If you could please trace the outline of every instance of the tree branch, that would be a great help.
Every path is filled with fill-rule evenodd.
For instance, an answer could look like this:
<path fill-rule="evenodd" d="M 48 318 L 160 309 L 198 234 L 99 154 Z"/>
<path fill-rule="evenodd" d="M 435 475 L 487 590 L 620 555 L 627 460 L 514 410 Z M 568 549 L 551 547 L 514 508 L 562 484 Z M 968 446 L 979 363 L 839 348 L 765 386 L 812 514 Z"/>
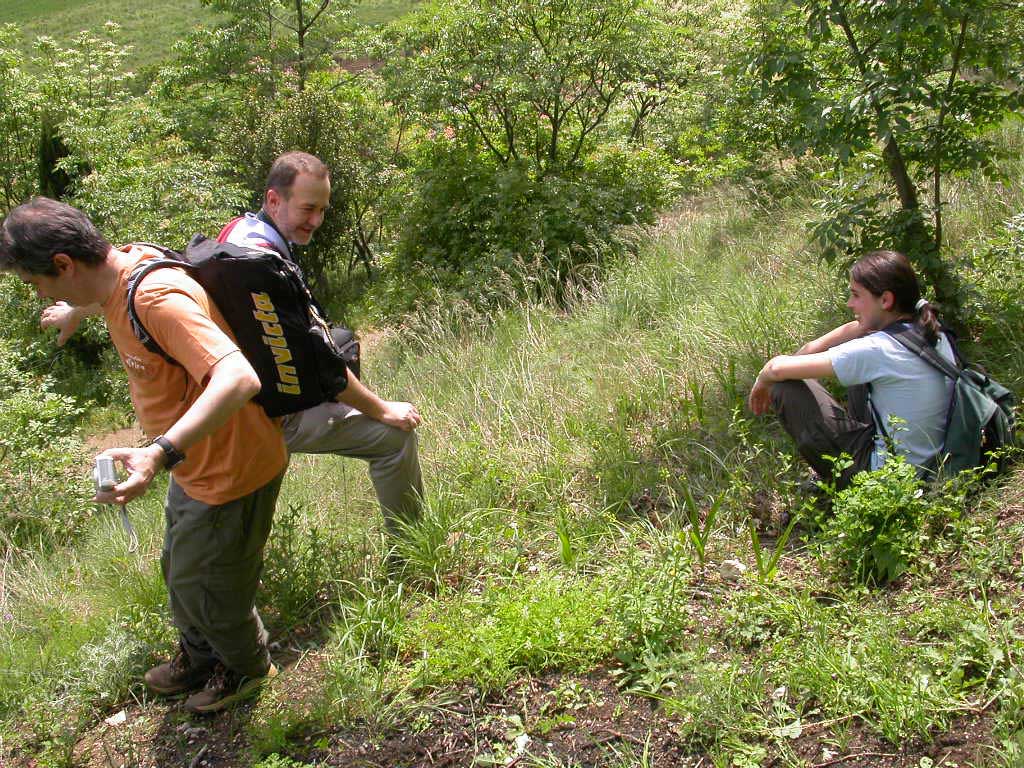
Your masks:
<path fill-rule="evenodd" d="M 965 42 L 968 18 L 965 14 L 961 17 L 959 35 L 953 56 L 948 80 L 937 119 L 935 131 L 935 142 L 933 164 L 933 200 L 935 223 L 935 231 L 934 240 L 936 253 L 940 250 L 942 242 L 942 207 L 940 187 L 941 183 L 941 151 L 943 143 L 942 129 L 952 96 L 959 68 Z"/>

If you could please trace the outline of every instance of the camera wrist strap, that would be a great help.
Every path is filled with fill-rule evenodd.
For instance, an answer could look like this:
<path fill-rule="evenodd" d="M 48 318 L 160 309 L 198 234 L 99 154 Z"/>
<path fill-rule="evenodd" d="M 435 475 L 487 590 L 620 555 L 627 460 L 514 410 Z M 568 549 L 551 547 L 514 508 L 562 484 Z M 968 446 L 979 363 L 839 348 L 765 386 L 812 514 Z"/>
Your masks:
<path fill-rule="evenodd" d="M 129 553 L 134 553 L 138 550 L 139 542 L 136 532 L 129 518 L 126 504 L 120 504 L 120 515 L 122 526 L 129 540 L 128 549 Z"/>

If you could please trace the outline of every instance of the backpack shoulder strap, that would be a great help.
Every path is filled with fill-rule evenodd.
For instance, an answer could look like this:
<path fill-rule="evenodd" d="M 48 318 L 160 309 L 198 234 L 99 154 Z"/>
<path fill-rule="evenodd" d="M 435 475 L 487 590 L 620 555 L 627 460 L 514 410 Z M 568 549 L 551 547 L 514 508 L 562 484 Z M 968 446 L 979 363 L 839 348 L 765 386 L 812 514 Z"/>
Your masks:
<path fill-rule="evenodd" d="M 890 326 L 883 331 L 903 346 L 916 354 L 927 363 L 954 381 L 962 374 L 963 366 L 948 360 L 938 353 L 937 349 L 928 343 L 921 333 L 911 326 L 902 325 L 898 327 Z"/>
<path fill-rule="evenodd" d="M 146 260 L 139 263 L 132 271 L 127 282 L 127 304 L 129 319 L 134 335 L 147 349 L 161 356 L 168 362 L 175 365 L 181 365 L 160 346 L 143 325 L 135 307 L 135 298 L 141 281 L 149 274 L 157 269 L 168 267 L 188 268 L 192 266 L 181 259 L 180 254 L 158 246 L 151 246 L 145 243 L 139 243 L 156 249 L 164 253 L 165 257 Z"/>

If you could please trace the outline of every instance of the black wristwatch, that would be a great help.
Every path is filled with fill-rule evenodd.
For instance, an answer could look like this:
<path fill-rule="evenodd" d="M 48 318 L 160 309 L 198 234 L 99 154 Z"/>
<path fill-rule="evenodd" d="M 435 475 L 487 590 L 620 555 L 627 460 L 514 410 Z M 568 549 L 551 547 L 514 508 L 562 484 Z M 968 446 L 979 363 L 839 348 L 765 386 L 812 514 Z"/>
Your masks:
<path fill-rule="evenodd" d="M 166 456 L 165 469 L 170 470 L 185 460 L 185 454 L 180 451 L 165 437 L 161 435 L 153 440 L 152 444 L 160 447 Z"/>

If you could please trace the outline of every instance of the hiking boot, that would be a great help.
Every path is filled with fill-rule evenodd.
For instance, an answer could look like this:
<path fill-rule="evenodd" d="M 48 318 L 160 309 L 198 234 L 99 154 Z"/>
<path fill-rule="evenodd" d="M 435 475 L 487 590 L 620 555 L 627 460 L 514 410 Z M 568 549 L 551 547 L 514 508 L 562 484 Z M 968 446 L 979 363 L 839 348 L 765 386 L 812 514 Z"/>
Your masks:
<path fill-rule="evenodd" d="M 150 689 L 159 694 L 169 696 L 194 690 L 203 686 L 210 677 L 213 671 L 213 665 L 198 667 L 193 666 L 189 657 L 182 646 L 173 659 L 150 669 L 144 675 L 145 682 Z"/>
<path fill-rule="evenodd" d="M 254 695 L 267 682 L 278 674 L 277 668 L 272 663 L 266 675 L 259 677 L 247 677 L 231 670 L 218 662 L 204 689 L 190 696 L 185 702 L 185 709 L 195 713 L 211 713 L 230 707 Z"/>

